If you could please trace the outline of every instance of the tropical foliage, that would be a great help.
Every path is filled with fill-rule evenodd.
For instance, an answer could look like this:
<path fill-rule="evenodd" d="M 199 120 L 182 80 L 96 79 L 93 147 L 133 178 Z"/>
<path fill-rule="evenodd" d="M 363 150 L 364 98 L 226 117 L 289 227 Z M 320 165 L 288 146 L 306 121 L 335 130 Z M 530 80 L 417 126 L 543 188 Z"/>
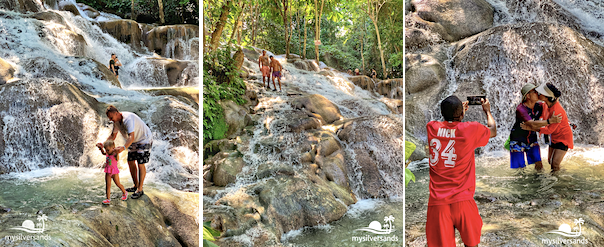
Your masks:
<path fill-rule="evenodd" d="M 150 23 L 160 22 L 160 8 L 158 0 L 77 0 L 100 11 L 111 13 L 127 19 L 133 19 L 139 21 L 139 22 Z M 190 24 L 199 25 L 199 0 L 164 0 L 162 1 L 165 18 L 165 24 L 169 25 L 176 24 Z M 134 18 L 132 15 L 134 9 Z M 134 8 L 132 8 L 132 4 L 134 4 Z"/>

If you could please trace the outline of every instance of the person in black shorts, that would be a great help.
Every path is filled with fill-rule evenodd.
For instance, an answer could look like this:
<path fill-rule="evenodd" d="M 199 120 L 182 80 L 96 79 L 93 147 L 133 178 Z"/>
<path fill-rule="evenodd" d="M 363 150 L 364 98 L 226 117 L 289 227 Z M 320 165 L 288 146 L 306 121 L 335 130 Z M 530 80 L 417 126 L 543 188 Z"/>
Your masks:
<path fill-rule="evenodd" d="M 111 54 L 111 58 L 109 64 L 109 68 L 111 71 L 116 77 L 119 81 L 119 72 L 120 66 L 122 66 L 121 62 L 118 60 L 117 55 L 113 54 Z"/>
<path fill-rule="evenodd" d="M 111 105 L 107 108 L 106 113 L 107 117 L 114 123 L 112 133 L 106 140 L 114 140 L 116 137 L 119 131 L 126 140 L 124 146 L 117 148 L 123 150 L 128 149 L 128 154 L 127 159 L 134 186 L 125 190 L 129 192 L 136 192 L 130 197 L 136 199 L 144 195 L 143 189 L 143 185 L 146 174 L 146 169 L 145 164 L 149 162 L 151 148 L 153 142 L 151 129 L 135 114 L 130 112 L 119 112 L 115 106 Z M 98 143 L 97 146 L 102 147 L 102 143 Z"/>

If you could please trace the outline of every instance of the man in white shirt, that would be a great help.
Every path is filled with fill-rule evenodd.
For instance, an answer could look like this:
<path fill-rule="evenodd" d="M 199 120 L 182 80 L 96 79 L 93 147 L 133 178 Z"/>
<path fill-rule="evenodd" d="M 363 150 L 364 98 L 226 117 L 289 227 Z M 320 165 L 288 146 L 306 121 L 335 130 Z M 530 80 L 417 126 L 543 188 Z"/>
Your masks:
<path fill-rule="evenodd" d="M 111 105 L 107 107 L 106 114 L 109 119 L 114 122 L 112 134 L 106 140 L 114 140 L 119 131 L 126 140 L 126 141 L 123 147 L 117 147 L 123 150 L 128 149 L 128 156 L 127 158 L 130 171 L 134 185 L 134 187 L 125 190 L 129 192 L 135 192 L 130 198 L 137 199 L 144 195 L 143 188 L 143 184 L 146 174 L 146 170 L 145 163 L 149 163 L 150 152 L 153 140 L 152 137 L 152 133 L 148 126 L 136 114 L 129 112 L 119 112 L 115 106 Z M 96 145 L 102 147 L 103 143 L 99 143 Z"/>

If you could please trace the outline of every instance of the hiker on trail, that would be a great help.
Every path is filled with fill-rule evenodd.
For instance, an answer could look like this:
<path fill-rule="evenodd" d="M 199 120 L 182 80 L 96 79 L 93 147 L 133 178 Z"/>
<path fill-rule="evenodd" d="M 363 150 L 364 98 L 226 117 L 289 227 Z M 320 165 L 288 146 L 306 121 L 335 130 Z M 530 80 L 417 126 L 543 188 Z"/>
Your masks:
<path fill-rule="evenodd" d="M 109 64 L 109 68 L 111 71 L 116 77 L 119 81 L 119 71 L 121 65 L 122 67 L 122 64 L 118 59 L 117 55 L 113 54 L 111 54 L 111 58 Z"/>
<path fill-rule="evenodd" d="M 270 69 L 269 65 L 270 65 L 269 61 L 269 57 L 266 55 L 266 51 L 264 49 L 262 52 L 262 56 L 260 56 L 258 62 L 260 70 L 262 73 L 263 88 L 264 87 L 270 89 Z M 265 81 L 265 76 L 267 79 L 266 87 L 264 81 Z"/>
<path fill-rule="evenodd" d="M 555 114 L 561 115 L 561 120 L 557 122 L 550 121 L 548 126 L 541 128 L 525 124 L 521 124 L 521 128 L 525 129 L 525 130 L 538 131 L 542 134 L 550 135 L 551 134 L 548 152 L 548 162 L 550 163 L 553 174 L 561 169 L 560 165 L 568 149 L 574 148 L 573 135 L 566 111 L 562 107 L 559 102 L 559 97 L 561 96 L 561 92 L 551 83 L 545 83 L 536 88 L 538 98 L 546 103 L 548 108 L 547 116 L 552 116 Z"/>
<path fill-rule="evenodd" d="M 115 144 L 112 140 L 108 140 L 102 144 L 98 143 L 97 146 L 102 154 L 106 156 L 106 161 L 104 167 L 106 186 L 106 200 L 102 201 L 102 204 L 109 205 L 111 200 L 110 201 L 111 180 L 113 179 L 114 182 L 123 193 L 121 199 L 123 201 L 127 200 L 128 194 L 120 182 L 118 164 L 119 156 L 118 156 L 120 152 L 124 151 L 123 147 L 115 148 Z"/>
<path fill-rule="evenodd" d="M 270 66 L 272 73 L 272 79 L 274 88 L 273 91 L 276 91 L 275 78 L 275 76 L 278 80 L 279 86 L 279 90 L 281 93 L 281 83 L 280 78 L 282 77 L 281 70 L 282 72 L 282 67 L 279 61 L 272 56 L 270 56 L 271 62 L 270 61 Z"/>
<path fill-rule="evenodd" d="M 529 83 L 522 87 L 521 91 L 523 99 L 521 104 L 516 107 L 516 119 L 511 131 L 509 139 L 510 161 L 510 167 L 513 169 L 526 167 L 525 156 L 528 164 L 535 164 L 535 170 L 541 171 L 543 167 L 541 157 L 539 145 L 536 132 L 523 129 L 519 126 L 523 123 L 538 129 L 551 123 L 556 123 L 560 122 L 560 117 L 553 116 L 550 120 L 542 120 L 545 116 L 544 112 L 547 111 L 547 107 L 544 103 L 540 102 L 536 88 L 534 84 Z"/>
<path fill-rule="evenodd" d="M 371 76 L 370 77 L 374 79 L 376 79 L 377 73 L 374 68 L 373 70 L 372 68 Z"/>
<path fill-rule="evenodd" d="M 351 69 L 347 69 L 349 70 L 347 71 L 348 75 L 353 75 L 353 73 Z"/>
<path fill-rule="evenodd" d="M 360 75 L 359 69 L 357 68 L 356 67 L 355 71 L 354 71 L 356 76 Z"/>
<path fill-rule="evenodd" d="M 456 246 L 455 229 L 459 231 L 465 246 L 476 246 L 480 243 L 481 229 L 483 223 L 474 198 L 476 184 L 475 171 L 475 159 L 474 154 L 477 147 L 485 146 L 491 138 L 496 136 L 496 123 L 490 111 L 490 102 L 486 99 L 481 99 L 482 107 L 487 119 L 487 126 L 483 125 L 477 122 L 462 122 L 468 107 L 468 101 L 462 103 L 456 96 L 449 96 L 441 102 L 440 106 L 442 115 L 446 121 L 430 121 L 427 125 L 427 134 L 430 147 L 429 156 L 430 179 L 426 229 L 427 244 L 431 247 Z"/>
<path fill-rule="evenodd" d="M 128 154 L 127 159 L 134 186 L 125 190 L 128 192 L 135 192 L 130 198 L 137 199 L 144 195 L 143 185 L 146 174 L 146 169 L 145 164 L 149 162 L 150 152 L 153 142 L 152 133 L 148 126 L 136 114 L 129 112 L 119 112 L 115 106 L 111 105 L 107 107 L 106 114 L 109 119 L 113 122 L 113 129 L 111 134 L 106 140 L 114 141 L 119 131 L 126 140 L 124 146 L 117 148 L 128 149 Z M 103 143 L 98 143 L 99 148 L 103 147 Z"/>

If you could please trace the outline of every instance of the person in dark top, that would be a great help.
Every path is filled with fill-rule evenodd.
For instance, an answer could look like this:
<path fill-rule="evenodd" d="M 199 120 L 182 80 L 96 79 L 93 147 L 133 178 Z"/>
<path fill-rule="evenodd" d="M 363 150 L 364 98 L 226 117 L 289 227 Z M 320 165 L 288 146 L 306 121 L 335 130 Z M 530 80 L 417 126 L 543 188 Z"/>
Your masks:
<path fill-rule="evenodd" d="M 535 90 L 536 86 L 530 83 L 524 86 L 521 91 L 523 98 L 523 102 L 516 107 L 516 119 L 510 134 L 510 165 L 513 169 L 526 167 L 525 158 L 525 154 L 528 164 L 535 164 L 535 169 L 539 171 L 543 168 L 541 159 L 540 148 L 537 139 L 536 131 L 528 131 L 521 128 L 521 123 L 527 123 L 532 126 L 538 128 L 542 127 L 551 123 L 556 123 L 560 122 L 560 116 L 552 116 L 552 118 L 547 120 L 541 120 L 542 116 L 546 116 L 547 106 L 539 101 L 538 95 Z"/>
<path fill-rule="evenodd" d="M 119 72 L 120 66 L 122 66 L 121 62 L 120 62 L 115 54 L 111 54 L 111 59 L 109 63 L 109 68 L 114 75 L 119 79 Z"/>

